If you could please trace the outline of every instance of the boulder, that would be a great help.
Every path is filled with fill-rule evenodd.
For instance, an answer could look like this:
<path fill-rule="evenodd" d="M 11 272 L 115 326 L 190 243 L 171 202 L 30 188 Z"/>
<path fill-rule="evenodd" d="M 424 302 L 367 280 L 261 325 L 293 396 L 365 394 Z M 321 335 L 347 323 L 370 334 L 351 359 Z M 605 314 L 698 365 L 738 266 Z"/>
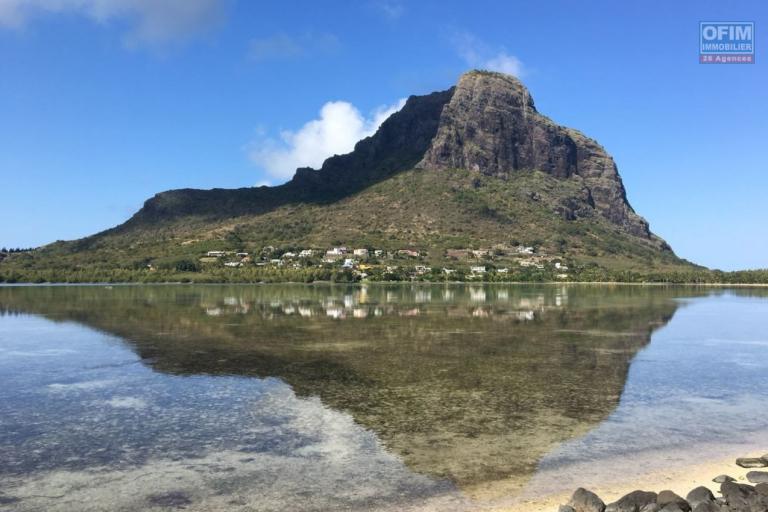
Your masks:
<path fill-rule="evenodd" d="M 657 495 L 656 493 L 637 490 L 624 496 L 617 501 L 606 506 L 605 512 L 639 512 L 647 505 L 656 503 Z"/>
<path fill-rule="evenodd" d="M 721 485 L 721 493 L 731 510 L 741 512 L 749 512 L 751 508 L 751 503 L 757 495 L 754 487 L 744 484 L 740 484 L 732 482 L 726 482 Z"/>
<path fill-rule="evenodd" d="M 671 502 L 673 503 L 668 503 L 663 507 L 658 511 L 660 512 L 685 512 L 687 511 L 682 508 L 677 503 Z M 686 509 L 690 511 L 690 508 Z"/>
<path fill-rule="evenodd" d="M 716 483 L 732 482 L 736 480 L 734 478 L 724 474 L 714 477 L 712 481 Z"/>
<path fill-rule="evenodd" d="M 661 508 L 657 503 L 649 503 L 640 509 L 640 512 L 660 512 Z"/>
<path fill-rule="evenodd" d="M 659 493 L 655 502 L 661 507 L 661 510 L 667 510 L 667 505 L 673 504 L 683 512 L 690 512 L 691 507 L 687 501 L 672 491 L 670 490 L 664 490 Z M 671 507 L 667 512 L 674 512 Z"/>
<path fill-rule="evenodd" d="M 758 484 L 759 483 L 768 483 L 768 472 L 764 471 L 751 471 L 746 474 L 747 480 L 752 483 Z"/>
<path fill-rule="evenodd" d="M 605 508 L 604 502 L 594 493 L 583 488 L 578 488 L 573 494 L 567 505 L 573 508 L 577 512 L 604 512 Z"/>
<path fill-rule="evenodd" d="M 693 508 L 693 512 L 724 512 L 720 505 L 718 505 L 714 500 L 710 502 L 702 502 L 698 504 Z"/>
<path fill-rule="evenodd" d="M 692 490 L 687 494 L 686 499 L 690 505 L 692 509 L 695 509 L 699 504 L 704 503 L 715 503 L 715 498 L 711 491 L 705 487 L 701 486 Z"/>
<path fill-rule="evenodd" d="M 755 486 L 756 493 L 763 495 L 768 496 L 768 483 L 760 483 Z"/>
<path fill-rule="evenodd" d="M 575 512 L 575 509 L 572 507 L 568 505 L 561 505 L 558 510 L 558 512 Z"/>
<path fill-rule="evenodd" d="M 736 458 L 736 464 L 741 467 L 746 468 L 757 468 L 768 467 L 768 461 L 761 458 Z"/>

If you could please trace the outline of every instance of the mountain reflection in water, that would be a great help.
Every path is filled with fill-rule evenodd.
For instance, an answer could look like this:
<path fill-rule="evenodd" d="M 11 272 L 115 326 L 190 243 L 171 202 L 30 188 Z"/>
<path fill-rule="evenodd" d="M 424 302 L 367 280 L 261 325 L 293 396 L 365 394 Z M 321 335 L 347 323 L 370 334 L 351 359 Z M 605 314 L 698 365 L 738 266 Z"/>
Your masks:
<path fill-rule="evenodd" d="M 543 457 L 561 443 L 586 435 L 616 410 L 632 359 L 648 343 L 655 329 L 665 325 L 684 302 L 674 299 L 706 294 L 700 290 L 683 288 L 531 285 L 407 285 L 335 286 L 272 285 L 266 286 L 142 286 L 0 287 L 0 309 L 6 314 L 36 314 L 55 321 L 73 321 L 119 338 L 148 368 L 165 375 L 213 378 L 252 377 L 278 379 L 288 385 L 298 397 L 318 397 L 323 407 L 346 413 L 417 474 L 452 483 L 468 495 L 486 495 L 491 485 L 496 493 L 513 494 L 529 480 Z M 221 422 L 236 430 L 221 411 Z M 90 463 L 111 464 L 107 456 Z M 262 450 L 269 450 L 269 439 L 262 439 Z"/>

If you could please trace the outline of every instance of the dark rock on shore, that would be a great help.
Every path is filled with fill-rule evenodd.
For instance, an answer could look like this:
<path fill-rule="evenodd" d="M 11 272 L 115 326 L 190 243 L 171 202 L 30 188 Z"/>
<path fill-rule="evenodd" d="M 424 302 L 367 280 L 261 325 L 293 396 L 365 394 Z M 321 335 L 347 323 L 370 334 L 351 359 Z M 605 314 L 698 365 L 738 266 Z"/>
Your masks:
<path fill-rule="evenodd" d="M 658 495 L 654 492 L 649 492 L 637 490 L 626 495 L 617 501 L 606 506 L 605 512 L 640 512 L 648 505 L 656 504 L 656 500 Z"/>
<path fill-rule="evenodd" d="M 721 493 L 731 510 L 738 511 L 743 511 L 747 512 L 751 510 L 751 503 L 753 499 L 757 494 L 753 486 L 731 482 L 726 482 L 721 485 Z"/>
<path fill-rule="evenodd" d="M 746 476 L 749 481 L 758 485 L 738 484 L 732 476 L 721 474 L 712 480 L 721 484 L 720 491 L 723 497 L 716 498 L 707 487 L 701 486 L 690 491 L 685 499 L 670 490 L 663 490 L 659 494 L 639 490 L 631 492 L 615 502 L 604 507 L 604 512 L 768 512 L 768 471 L 749 471 Z M 593 492 L 580 488 L 574 494 L 568 505 L 561 507 L 560 512 L 600 512 L 600 506 L 603 502 Z M 768 455 L 758 458 L 738 458 L 735 463 L 744 468 L 768 467 Z"/>
<path fill-rule="evenodd" d="M 664 490 L 659 493 L 655 502 L 661 507 L 662 510 L 668 510 L 671 512 L 674 508 L 678 508 L 683 512 L 690 512 L 691 507 L 687 501 L 677 494 L 670 490 Z M 667 505 L 675 505 L 669 507 Z"/>
<path fill-rule="evenodd" d="M 744 468 L 757 468 L 768 467 L 768 461 L 762 458 L 739 458 L 735 461 L 737 465 Z"/>
<path fill-rule="evenodd" d="M 725 512 L 725 509 L 721 505 L 714 501 L 710 502 L 705 502 L 701 503 L 694 507 L 693 512 Z"/>
<path fill-rule="evenodd" d="M 715 504 L 715 498 L 711 491 L 705 487 L 701 486 L 694 489 L 687 494 L 686 499 L 691 508 L 695 510 L 698 505 L 708 503 Z"/>
<path fill-rule="evenodd" d="M 749 482 L 757 484 L 762 483 L 768 483 L 768 472 L 764 471 L 751 471 L 747 473 L 746 477 Z"/>
<path fill-rule="evenodd" d="M 583 488 L 580 488 L 575 491 L 567 505 L 571 507 L 576 512 L 604 512 L 605 508 L 606 508 L 604 502 L 594 493 Z"/>

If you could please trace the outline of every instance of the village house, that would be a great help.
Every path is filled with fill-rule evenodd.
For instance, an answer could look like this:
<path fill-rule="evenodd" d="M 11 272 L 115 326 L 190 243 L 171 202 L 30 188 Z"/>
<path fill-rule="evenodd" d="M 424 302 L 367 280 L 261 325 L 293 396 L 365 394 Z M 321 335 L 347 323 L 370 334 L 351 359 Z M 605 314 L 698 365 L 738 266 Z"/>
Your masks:
<path fill-rule="evenodd" d="M 369 253 L 368 249 L 364 248 L 360 248 L 358 249 L 354 249 L 353 254 L 357 257 L 367 258 L 369 254 Z"/>
<path fill-rule="evenodd" d="M 534 252 L 534 247 L 528 246 L 518 246 L 516 249 L 518 254 L 533 254 Z"/>
<path fill-rule="evenodd" d="M 219 251 L 215 250 L 213 251 L 209 251 L 206 253 L 208 257 L 222 257 L 226 255 L 228 253 L 225 251 Z"/>
<path fill-rule="evenodd" d="M 401 249 L 397 251 L 397 255 L 412 257 L 419 257 L 420 253 L 418 251 L 410 249 Z"/>
<path fill-rule="evenodd" d="M 357 263 L 355 259 L 349 258 L 345 258 L 343 265 L 342 263 L 342 268 L 354 268 Z"/>
<path fill-rule="evenodd" d="M 287 259 L 295 258 L 296 256 L 296 254 L 292 252 L 287 252 L 282 255 L 282 258 Z"/>
<path fill-rule="evenodd" d="M 479 258 L 485 257 L 490 255 L 492 250 L 488 249 L 476 249 L 478 250 L 473 250 L 471 251 L 474 257 Z"/>
<path fill-rule="evenodd" d="M 455 269 L 445 268 L 445 266 L 442 270 L 446 275 L 450 275 L 455 273 L 456 271 Z"/>
<path fill-rule="evenodd" d="M 415 268 L 415 272 L 420 275 L 422 275 L 431 272 L 431 268 L 423 265 L 416 265 Z"/>
<path fill-rule="evenodd" d="M 384 251 L 379 249 L 380 250 L 374 250 L 374 256 L 377 258 L 379 258 L 383 256 L 384 255 Z"/>
<path fill-rule="evenodd" d="M 326 252 L 322 262 L 332 263 L 342 258 L 343 254 L 335 249 L 331 249 Z"/>
<path fill-rule="evenodd" d="M 299 258 L 305 258 L 312 257 L 314 253 L 315 252 L 311 249 L 304 249 L 299 252 Z"/>
<path fill-rule="evenodd" d="M 566 271 L 568 270 L 568 267 L 559 262 L 556 262 L 554 265 L 556 269 Z"/>
<path fill-rule="evenodd" d="M 486 267 L 484 266 L 471 266 L 470 270 L 472 274 L 479 274 L 486 273 Z"/>
<path fill-rule="evenodd" d="M 506 268 L 503 268 L 497 269 L 497 273 L 505 274 L 508 273 L 508 268 L 504 267 Z"/>
<path fill-rule="evenodd" d="M 238 261 L 234 262 L 226 262 L 223 264 L 227 267 L 238 267 L 242 266 L 242 263 Z"/>
<path fill-rule="evenodd" d="M 247 252 L 237 252 L 236 255 L 238 257 L 244 258 L 249 256 L 249 253 Z"/>

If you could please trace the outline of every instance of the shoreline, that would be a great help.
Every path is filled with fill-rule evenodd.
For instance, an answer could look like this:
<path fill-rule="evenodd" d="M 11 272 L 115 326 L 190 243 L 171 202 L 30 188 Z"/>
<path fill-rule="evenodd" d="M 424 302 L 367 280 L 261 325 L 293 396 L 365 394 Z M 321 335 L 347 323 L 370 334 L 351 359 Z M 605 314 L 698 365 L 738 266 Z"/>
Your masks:
<path fill-rule="evenodd" d="M 538 285 L 579 286 L 583 285 L 598 286 L 671 287 L 730 288 L 768 288 L 768 283 L 710 283 L 692 282 L 684 283 L 605 281 L 445 281 L 438 282 L 426 281 L 374 281 L 340 282 L 318 280 L 310 282 L 293 281 L 253 282 L 242 281 L 238 282 L 221 281 L 217 282 L 188 282 L 178 281 L 156 282 L 140 282 L 134 281 L 112 282 L 45 282 L 41 283 L 29 282 L 0 282 L 0 287 L 39 287 L 62 286 L 216 286 L 220 285 L 241 286 L 299 285 L 309 286 L 320 285 L 344 286 L 383 285 L 422 285 L 429 286 L 462 284 L 473 285 Z"/>
<path fill-rule="evenodd" d="M 721 484 L 713 482 L 713 478 L 723 474 L 733 477 L 738 484 L 749 484 L 745 474 L 754 470 L 738 466 L 735 462 L 738 457 L 762 457 L 768 450 L 768 436 L 761 435 L 750 444 L 716 445 L 697 445 L 684 449 L 660 450 L 637 455 L 617 456 L 611 459 L 577 463 L 564 468 L 539 471 L 518 496 L 480 506 L 477 510 L 497 512 L 556 512 L 560 505 L 566 505 L 577 488 L 582 487 L 598 495 L 607 505 L 636 490 L 658 492 L 670 490 L 683 497 L 699 486 L 706 487 L 718 498 Z"/>

